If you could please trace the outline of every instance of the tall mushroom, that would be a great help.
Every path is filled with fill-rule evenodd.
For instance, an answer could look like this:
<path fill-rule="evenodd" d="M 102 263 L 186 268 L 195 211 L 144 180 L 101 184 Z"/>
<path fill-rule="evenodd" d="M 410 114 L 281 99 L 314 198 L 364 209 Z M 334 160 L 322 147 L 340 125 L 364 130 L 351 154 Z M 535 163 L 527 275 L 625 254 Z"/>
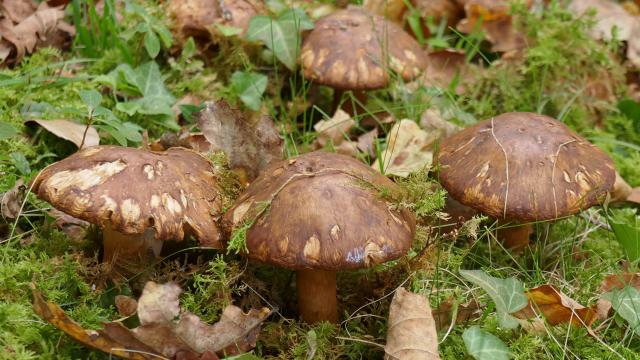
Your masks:
<path fill-rule="evenodd" d="M 534 113 L 514 112 L 494 117 L 467 128 L 442 141 L 438 158 L 440 182 L 453 198 L 503 222 L 517 223 L 549 220 L 571 215 L 598 203 L 613 186 L 615 179 L 613 162 L 608 155 L 555 119 Z M 501 230 L 499 237 L 503 238 L 507 247 L 517 247 L 527 243 L 532 228 L 517 226 Z"/>
<path fill-rule="evenodd" d="M 271 164 L 247 189 L 225 215 L 225 221 L 236 229 L 249 225 L 246 235 L 246 244 L 250 258 L 287 268 L 297 270 L 298 306 L 302 318 L 309 323 L 321 321 L 337 322 L 336 271 L 369 267 L 401 256 L 406 253 L 412 241 L 415 230 L 415 218 L 407 209 L 398 209 L 379 195 L 379 190 L 398 191 L 397 186 L 391 181 L 359 161 L 343 155 L 321 152 L 313 152 L 291 159 Z"/>
<path fill-rule="evenodd" d="M 301 61 L 304 77 L 318 84 L 331 87 L 336 90 L 334 104 L 339 104 L 343 91 L 352 90 L 357 98 L 363 102 L 366 98 L 364 91 L 382 88 L 388 86 L 390 69 L 406 81 L 417 77 L 427 64 L 425 55 L 419 44 L 399 26 L 381 16 L 372 14 L 359 7 L 349 7 L 326 16 L 316 22 L 315 27 L 303 42 L 301 52 Z"/>
<path fill-rule="evenodd" d="M 158 255 L 165 240 L 182 240 L 188 235 L 194 236 L 202 245 L 217 248 L 221 248 L 220 233 L 216 222 L 223 208 L 221 192 L 216 179 L 216 171 L 208 160 L 194 151 L 181 148 L 172 148 L 164 152 L 158 152 L 115 146 L 97 146 L 83 149 L 69 157 L 47 167 L 40 172 L 33 183 L 33 191 L 41 198 L 63 212 L 97 225 L 103 229 L 105 260 L 110 261 L 117 254 L 142 255 L 152 248 L 154 255 Z"/>

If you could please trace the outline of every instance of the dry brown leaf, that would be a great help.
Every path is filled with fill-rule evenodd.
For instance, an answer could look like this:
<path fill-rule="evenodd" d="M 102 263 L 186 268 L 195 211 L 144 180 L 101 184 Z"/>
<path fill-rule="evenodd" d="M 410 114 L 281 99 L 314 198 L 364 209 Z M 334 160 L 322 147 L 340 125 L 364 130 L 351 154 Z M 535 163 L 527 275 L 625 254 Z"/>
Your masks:
<path fill-rule="evenodd" d="M 263 115 L 253 121 L 247 120 L 239 110 L 231 108 L 224 100 L 213 102 L 206 102 L 204 108 L 199 115 L 198 127 L 202 130 L 205 137 L 211 144 L 211 151 L 223 151 L 229 159 L 229 164 L 232 169 L 240 168 L 246 172 L 249 179 L 255 179 L 261 170 L 265 168 L 270 161 L 282 159 L 283 150 L 283 141 L 273 121 L 269 116 Z"/>
<path fill-rule="evenodd" d="M 70 141 L 80 148 L 80 147 L 84 148 L 99 145 L 100 139 L 98 132 L 93 126 L 80 124 L 67 120 L 44 120 L 34 119 L 26 121 L 36 123 L 55 135 L 63 139 Z"/>
<path fill-rule="evenodd" d="M 378 128 L 374 128 L 374 129 L 370 131 L 359 136 L 357 140 L 357 146 L 358 150 L 366 154 L 372 158 L 375 158 L 376 152 L 376 140 L 378 137 Z"/>
<path fill-rule="evenodd" d="M 157 359 L 158 357 L 153 349 L 138 341 L 132 336 L 122 336 L 123 339 L 127 339 L 127 344 L 115 340 L 109 335 L 103 331 L 86 330 L 74 321 L 69 318 L 59 306 L 51 302 L 46 302 L 39 291 L 33 287 L 33 308 L 35 313 L 48 322 L 82 344 L 91 348 L 126 359 L 141 360 Z M 110 323 L 109 327 L 118 327 L 123 326 L 119 323 Z M 133 352 L 125 351 L 124 349 L 137 350 L 141 352 Z M 126 334 L 130 331 L 123 327 Z"/>
<path fill-rule="evenodd" d="M 605 277 L 600 285 L 599 290 L 602 295 L 615 289 L 621 289 L 628 285 L 635 288 L 640 289 L 640 273 L 623 273 L 621 274 L 613 274 Z M 612 306 L 611 301 L 601 298 L 597 302 L 596 306 L 597 312 L 597 316 L 599 320 L 606 320 L 609 316 Z"/>
<path fill-rule="evenodd" d="M 420 15 L 422 23 L 422 34 L 426 37 L 430 37 L 430 32 L 427 26 L 427 19 L 431 19 L 438 26 L 445 18 L 448 26 L 453 27 L 464 15 L 463 7 L 454 0 L 410 0 L 414 8 Z M 408 16 L 412 15 L 411 12 L 404 12 L 405 21 Z M 413 33 L 413 29 L 407 26 L 407 30 L 411 33 Z"/>
<path fill-rule="evenodd" d="M 428 64 L 426 69 L 418 80 L 419 83 L 429 86 L 434 86 L 443 88 L 447 88 L 456 77 L 459 76 L 459 82 L 455 89 L 456 93 L 461 94 L 472 81 L 472 66 L 466 63 L 466 56 L 462 51 L 446 50 L 442 50 L 429 53 L 428 58 Z"/>
<path fill-rule="evenodd" d="M 26 189 L 23 179 L 18 179 L 15 184 L 13 188 L 4 193 L 0 197 L 0 213 L 4 219 L 10 220 L 14 220 L 19 216 Z"/>
<path fill-rule="evenodd" d="M 380 157 L 384 165 L 385 173 L 405 177 L 411 173 L 425 168 L 431 165 L 433 158 L 433 145 L 440 135 L 436 132 L 427 132 L 421 129 L 414 121 L 407 119 L 403 119 L 394 125 L 387 137 L 387 147 Z M 378 169 L 378 163 L 373 163 L 374 168 Z"/>
<path fill-rule="evenodd" d="M 62 47 L 67 44 L 75 32 L 74 28 L 63 21 L 64 15 L 64 11 L 60 8 L 50 8 L 46 3 L 42 3 L 34 12 L 15 25 L 9 22 L 3 21 L 0 25 L 0 36 L 3 40 L 12 44 L 12 52 L 15 51 L 14 57 L 10 62 L 17 63 L 28 53 L 32 53 L 38 47 L 51 46 Z M 6 45 L 0 45 L 0 52 L 6 53 Z"/>
<path fill-rule="evenodd" d="M 425 296 L 412 293 L 401 287 L 396 291 L 390 306 L 387 335 L 387 343 L 385 347 L 385 359 L 389 360 L 440 359 L 438 351 L 438 340 L 436 326 L 428 300 Z"/>
<path fill-rule="evenodd" d="M 420 125 L 425 131 L 430 132 L 437 132 L 440 137 L 444 138 L 452 135 L 461 130 L 462 128 L 448 121 L 444 120 L 443 116 L 440 110 L 436 108 L 430 108 L 425 111 L 421 116 L 420 121 Z"/>
<path fill-rule="evenodd" d="M 554 286 L 545 284 L 526 292 L 529 302 L 527 306 L 512 315 L 521 320 L 529 320 L 533 322 L 533 329 L 539 329 L 542 321 L 537 315 L 542 315 L 550 325 L 554 326 L 559 324 L 570 323 L 575 326 L 584 326 L 589 327 L 596 319 L 596 311 L 592 308 L 587 308 L 581 305 L 558 290 Z"/>
<path fill-rule="evenodd" d="M 432 314 L 436 325 L 436 329 L 440 331 L 448 329 L 451 325 L 460 324 L 477 317 L 481 315 L 479 304 L 474 299 L 464 304 L 455 305 L 453 298 L 449 298 L 442 302 L 437 309 L 432 309 Z M 457 314 L 454 322 L 453 317 L 454 312 Z"/>
<path fill-rule="evenodd" d="M 510 6 L 508 1 L 500 0 L 496 1 L 478 0 L 466 0 L 464 3 L 466 18 L 460 21 L 457 26 L 458 30 L 464 33 L 470 33 L 477 28 L 484 31 L 486 35 L 486 39 L 492 44 L 491 50 L 495 52 L 508 52 L 524 48 L 526 44 L 525 36 L 514 27 L 513 21 L 513 17 L 509 14 Z"/>
<path fill-rule="evenodd" d="M 314 128 L 318 134 L 313 146 L 317 149 L 321 149 L 328 145 L 332 145 L 336 152 L 347 155 L 356 155 L 358 152 L 357 144 L 349 140 L 349 132 L 356 124 L 349 114 L 339 108 L 330 120 L 322 120 L 315 124 Z"/>
<path fill-rule="evenodd" d="M 3 0 L 0 4 L 0 11 L 8 18 L 15 23 L 19 23 L 36 11 L 37 5 L 34 1 L 30 0 Z"/>
<path fill-rule="evenodd" d="M 136 300 L 131 297 L 123 295 L 117 295 L 115 298 L 115 304 L 119 314 L 124 317 L 129 317 L 136 313 L 138 304 Z"/>
<path fill-rule="evenodd" d="M 73 241 L 78 242 L 82 241 L 86 237 L 87 229 L 90 226 L 89 222 L 76 218 L 57 209 L 54 208 L 48 211 L 48 215 L 54 218 L 54 225 L 61 231 L 66 234 L 69 239 Z"/>
<path fill-rule="evenodd" d="M 613 29 L 616 28 L 616 37 L 618 40 L 627 41 L 627 57 L 631 63 L 637 67 L 640 67 L 640 18 L 629 14 L 622 5 L 614 1 L 608 0 L 574 0 L 569 4 L 569 9 L 577 16 L 581 16 L 592 9 L 596 11 L 595 18 L 597 22 L 590 34 L 596 39 L 611 40 L 613 36 Z"/>
<path fill-rule="evenodd" d="M 195 359 L 217 359 L 216 353 L 230 355 L 248 351 L 255 346 L 261 324 L 270 313 L 269 309 L 263 308 L 259 310 L 253 309 L 246 313 L 234 305 L 230 305 L 225 308 L 219 322 L 213 325 L 205 324 L 196 316 L 188 312 L 181 312 L 178 298 L 182 290 L 174 283 L 158 284 L 149 281 L 145 286 L 142 295 L 138 301 L 137 310 L 141 325 L 131 330 L 116 322 L 105 323 L 104 328 L 96 331 L 85 330 L 66 316 L 61 308 L 52 303 L 45 303 L 40 294 L 34 289 L 34 308 L 37 314 L 81 343 L 87 346 L 128 359 L 141 359 L 156 358 L 160 355 L 170 358 Z M 125 353 L 113 349 L 126 349 L 136 351 L 143 351 L 151 355 L 133 352 Z M 136 358 L 132 354 L 138 354 Z"/>
<path fill-rule="evenodd" d="M 407 8 L 405 2 L 402 0 L 364 0 L 362 6 L 371 13 L 386 17 L 390 20 L 398 23 L 402 22 L 403 15 Z"/>

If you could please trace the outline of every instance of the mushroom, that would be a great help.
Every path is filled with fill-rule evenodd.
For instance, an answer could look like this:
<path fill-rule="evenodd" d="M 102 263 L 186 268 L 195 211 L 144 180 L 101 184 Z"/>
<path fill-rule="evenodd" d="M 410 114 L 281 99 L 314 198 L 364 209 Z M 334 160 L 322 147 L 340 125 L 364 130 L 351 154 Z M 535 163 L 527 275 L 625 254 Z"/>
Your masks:
<path fill-rule="evenodd" d="M 466 205 L 474 208 L 504 223 L 517 223 L 550 220 L 571 215 L 600 202 L 613 185 L 616 177 L 613 163 L 608 155 L 558 121 L 547 116 L 522 112 L 513 112 L 500 115 L 467 128 L 442 141 L 438 158 L 440 182 L 453 198 Z M 502 228 L 498 235 L 511 248 L 526 245 L 532 228 L 528 225 Z"/>
<path fill-rule="evenodd" d="M 237 230 L 246 224 L 251 225 L 246 232 L 247 257 L 297 271 L 298 306 L 300 314 L 304 320 L 310 323 L 321 321 L 337 322 L 336 271 L 368 267 L 403 256 L 410 247 L 415 231 L 415 218 L 409 210 L 397 208 L 379 195 L 379 190 L 398 191 L 398 187 L 393 182 L 357 160 L 344 155 L 322 152 L 312 152 L 295 158 L 271 164 L 247 189 L 225 215 L 225 223 Z"/>
<path fill-rule="evenodd" d="M 221 248 L 220 234 L 216 221 L 222 210 L 223 204 L 214 169 L 207 159 L 193 151 L 182 148 L 172 148 L 164 152 L 158 152 L 115 146 L 96 146 L 83 149 L 69 157 L 53 164 L 42 170 L 33 182 L 33 191 L 39 197 L 65 213 L 97 225 L 103 230 L 105 261 L 111 261 L 118 254 L 126 256 L 132 254 L 141 255 L 151 249 L 156 256 L 160 253 L 163 241 L 168 240 L 180 241 L 188 235 L 195 236 L 203 246 Z"/>
<path fill-rule="evenodd" d="M 301 51 L 301 61 L 304 77 L 318 84 L 335 88 L 334 105 L 338 105 L 344 90 L 354 90 L 354 96 L 364 103 L 366 99 L 365 91 L 386 87 L 389 82 L 389 69 L 395 71 L 404 81 L 417 77 L 427 64 L 425 55 L 419 44 L 399 26 L 381 16 L 372 14 L 359 7 L 349 7 L 326 16 L 317 21 L 314 28 L 304 40 Z"/>

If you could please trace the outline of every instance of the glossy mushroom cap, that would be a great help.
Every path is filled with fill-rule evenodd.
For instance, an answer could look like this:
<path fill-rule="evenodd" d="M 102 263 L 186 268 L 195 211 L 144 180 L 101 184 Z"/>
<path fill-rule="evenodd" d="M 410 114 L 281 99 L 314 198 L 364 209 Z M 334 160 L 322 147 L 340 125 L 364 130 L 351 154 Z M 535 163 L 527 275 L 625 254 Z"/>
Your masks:
<path fill-rule="evenodd" d="M 454 199 L 495 218 L 522 221 L 548 220 L 573 214 L 598 203 L 613 185 L 615 178 L 614 164 L 608 155 L 555 119 L 538 114 L 513 112 L 504 114 L 481 122 L 457 133 L 442 142 L 438 159 L 440 166 L 440 181 Z"/>
<path fill-rule="evenodd" d="M 398 190 L 393 182 L 362 163 L 348 156 L 322 152 L 314 152 L 270 165 L 247 189 L 225 216 L 225 220 L 237 227 L 254 218 L 254 224 L 247 232 L 248 257 L 296 270 L 303 269 L 343 270 L 372 266 L 404 255 L 410 247 L 415 230 L 415 219 L 409 211 L 395 209 L 379 195 L 379 189 Z M 271 202 L 266 211 L 259 213 L 265 202 Z"/>
<path fill-rule="evenodd" d="M 408 80 L 417 77 L 426 66 L 426 56 L 418 43 L 397 25 L 378 15 L 371 14 L 360 8 L 352 7 L 336 12 L 318 20 L 314 29 L 303 42 L 301 53 L 301 61 L 304 76 L 319 84 L 343 90 L 366 90 L 382 88 L 389 84 L 389 69 L 399 74 L 403 79 Z"/>
<path fill-rule="evenodd" d="M 46 167 L 33 182 L 33 190 L 39 198 L 46 200 L 59 210 L 102 227 L 106 227 L 127 235 L 141 234 L 151 227 L 155 230 L 156 239 L 181 241 L 187 234 L 193 235 L 203 246 L 222 247 L 216 219 L 221 213 L 222 204 L 213 168 L 207 159 L 193 151 L 181 148 L 172 148 L 164 152 L 155 152 L 131 148 L 112 146 L 97 146 L 84 149 L 65 159 Z"/>

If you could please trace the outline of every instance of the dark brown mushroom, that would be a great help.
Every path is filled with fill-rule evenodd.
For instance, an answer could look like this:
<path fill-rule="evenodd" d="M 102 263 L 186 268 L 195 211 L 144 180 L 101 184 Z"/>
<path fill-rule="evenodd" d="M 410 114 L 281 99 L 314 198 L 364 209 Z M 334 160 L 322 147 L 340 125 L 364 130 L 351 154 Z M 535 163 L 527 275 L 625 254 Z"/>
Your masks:
<path fill-rule="evenodd" d="M 311 323 L 319 321 L 337 322 L 336 271 L 368 267 L 403 256 L 409 248 L 415 231 L 415 218 L 409 211 L 397 209 L 379 195 L 379 190 L 397 191 L 397 185 L 361 162 L 347 156 L 322 152 L 313 152 L 288 160 L 271 164 L 247 189 L 225 216 L 226 223 L 237 229 L 245 224 L 252 224 L 246 234 L 247 255 L 253 259 L 291 269 L 297 270 L 298 298 L 299 312 L 304 320 Z"/>
<path fill-rule="evenodd" d="M 453 198 L 490 216 L 502 221 L 515 223 L 550 220 L 571 215 L 599 203 L 614 184 L 615 174 L 613 163 L 608 155 L 555 119 L 543 115 L 513 112 L 504 114 L 481 122 L 457 133 L 442 142 L 438 159 L 440 165 L 439 180 Z M 525 244 L 530 231 L 516 226 L 504 230 L 501 235 L 505 240 L 507 246 Z"/>
<path fill-rule="evenodd" d="M 103 230 L 105 253 L 105 260 L 111 260 L 117 254 L 142 254 L 150 249 L 158 256 L 164 241 L 169 240 L 181 241 L 189 234 L 198 239 L 202 246 L 221 248 L 220 234 L 216 221 L 222 210 L 221 190 L 217 184 L 215 170 L 207 159 L 193 151 L 181 148 L 172 148 L 164 152 L 158 152 L 115 146 L 96 146 L 81 150 L 75 154 L 42 170 L 33 182 L 33 191 L 39 197 L 63 212 L 97 225 Z"/>
<path fill-rule="evenodd" d="M 336 91 L 336 100 L 339 101 L 343 90 L 353 90 L 356 97 L 364 100 L 364 91 L 382 88 L 388 86 L 390 69 L 406 81 L 417 77 L 426 66 L 426 57 L 419 44 L 399 26 L 381 16 L 372 14 L 359 7 L 350 7 L 322 18 L 316 22 L 314 30 L 304 39 L 301 51 L 301 61 L 304 77 L 318 84 L 333 87 Z"/>

